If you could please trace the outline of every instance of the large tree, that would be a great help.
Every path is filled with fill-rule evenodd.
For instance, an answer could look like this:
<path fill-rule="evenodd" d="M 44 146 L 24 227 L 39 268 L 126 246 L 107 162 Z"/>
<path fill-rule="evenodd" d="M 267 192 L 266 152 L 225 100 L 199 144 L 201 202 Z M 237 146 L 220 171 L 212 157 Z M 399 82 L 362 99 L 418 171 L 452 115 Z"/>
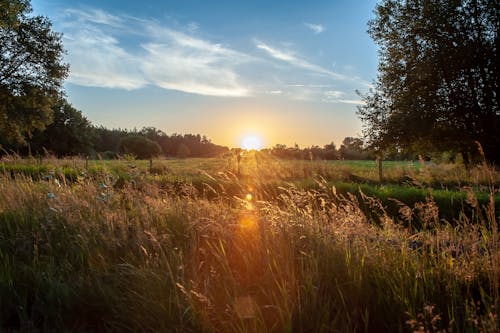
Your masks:
<path fill-rule="evenodd" d="M 52 119 L 52 107 L 60 97 L 62 88 L 62 82 L 68 72 L 68 66 L 62 62 L 64 51 L 61 40 L 61 34 L 52 31 L 52 24 L 46 17 L 30 15 L 32 11 L 29 0 L 0 0 L 0 135 L 10 140 L 25 143 L 35 129 L 43 129 Z"/>
<path fill-rule="evenodd" d="M 358 112 L 365 125 L 365 135 L 372 147 L 381 150 L 391 147 L 401 149 L 410 149 L 422 152 L 431 150 L 438 151 L 452 150 L 462 154 L 466 163 L 478 153 L 476 142 L 481 144 L 489 161 L 500 163 L 500 141 L 499 78 L 500 70 L 498 50 L 500 46 L 500 2 L 487 0 L 383 0 L 375 8 L 376 17 L 369 22 L 368 32 L 379 46 L 379 73 L 374 90 L 363 96 L 366 104 L 360 107 Z"/>

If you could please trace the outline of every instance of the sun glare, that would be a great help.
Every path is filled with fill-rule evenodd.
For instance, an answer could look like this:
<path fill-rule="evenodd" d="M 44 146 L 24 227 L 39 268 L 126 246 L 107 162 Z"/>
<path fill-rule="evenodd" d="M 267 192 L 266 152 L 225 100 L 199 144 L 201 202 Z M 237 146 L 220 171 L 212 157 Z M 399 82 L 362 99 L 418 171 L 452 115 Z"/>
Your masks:
<path fill-rule="evenodd" d="M 260 150 L 262 147 L 262 141 L 260 137 L 253 135 L 248 135 L 250 136 L 245 136 L 241 141 L 241 148 L 248 150 Z"/>

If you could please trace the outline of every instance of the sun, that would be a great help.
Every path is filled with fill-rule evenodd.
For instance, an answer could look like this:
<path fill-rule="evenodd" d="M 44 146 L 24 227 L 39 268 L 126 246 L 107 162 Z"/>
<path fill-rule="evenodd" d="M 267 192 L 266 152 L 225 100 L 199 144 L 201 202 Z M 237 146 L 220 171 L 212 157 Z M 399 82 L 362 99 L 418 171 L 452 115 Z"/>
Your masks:
<path fill-rule="evenodd" d="M 262 145 L 262 140 L 259 136 L 255 135 L 249 135 L 244 137 L 243 137 L 240 143 L 241 148 L 245 149 L 246 150 L 259 150 L 262 148 L 263 144 Z"/>

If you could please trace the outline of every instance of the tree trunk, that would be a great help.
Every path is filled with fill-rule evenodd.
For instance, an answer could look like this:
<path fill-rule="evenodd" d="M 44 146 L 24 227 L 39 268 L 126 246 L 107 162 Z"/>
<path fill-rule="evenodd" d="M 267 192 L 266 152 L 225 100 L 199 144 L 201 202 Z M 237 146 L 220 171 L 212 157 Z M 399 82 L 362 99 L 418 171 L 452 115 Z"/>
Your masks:
<path fill-rule="evenodd" d="M 462 150 L 461 154 L 464 165 L 466 169 L 466 170 L 470 170 L 471 163 L 470 159 L 470 155 L 469 154 L 466 150 Z"/>

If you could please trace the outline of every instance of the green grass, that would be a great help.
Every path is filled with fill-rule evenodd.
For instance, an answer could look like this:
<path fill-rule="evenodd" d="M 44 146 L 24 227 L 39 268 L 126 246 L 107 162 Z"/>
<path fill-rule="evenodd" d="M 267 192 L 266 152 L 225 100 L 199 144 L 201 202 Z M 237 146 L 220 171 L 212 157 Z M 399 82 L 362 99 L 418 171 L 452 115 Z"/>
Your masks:
<path fill-rule="evenodd" d="M 435 175 L 449 172 L 453 165 L 414 174 L 419 185 L 345 181 L 342 169 L 363 179 L 369 179 L 370 163 L 333 162 L 256 161 L 246 158 L 239 177 L 235 161 L 212 159 L 154 161 L 155 170 L 150 174 L 148 161 L 88 161 L 45 161 L 37 166 L 35 161 L 5 161 L 1 167 L 30 172 L 2 172 L 0 178 L 0 330 L 12 331 L 249 332 L 343 332 L 423 331 L 498 332 L 500 257 L 498 233 L 497 199 L 482 190 L 489 176 L 492 188 L 498 188 L 496 170 L 477 169 L 457 180 L 472 186 L 459 192 L 423 184 Z M 457 218 L 444 222 L 438 214 L 450 199 L 461 204 L 450 206 Z M 403 166 L 394 162 L 394 170 L 387 173 L 397 179 Z M 39 177 L 53 171 L 53 177 Z"/>

